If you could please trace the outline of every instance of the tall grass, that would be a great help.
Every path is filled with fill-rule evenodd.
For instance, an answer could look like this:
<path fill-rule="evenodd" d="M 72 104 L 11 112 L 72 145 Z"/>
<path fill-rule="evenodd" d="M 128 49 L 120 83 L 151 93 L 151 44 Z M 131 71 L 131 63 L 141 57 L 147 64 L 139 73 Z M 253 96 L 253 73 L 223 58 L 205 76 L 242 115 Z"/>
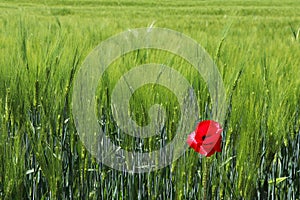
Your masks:
<path fill-rule="evenodd" d="M 300 82 L 298 77 L 300 61 L 297 57 L 300 53 L 296 30 L 300 27 L 299 6 L 298 1 L 260 3 L 247 1 L 247 3 L 226 1 L 190 1 L 184 4 L 178 1 L 166 3 L 121 1 L 117 2 L 85 1 L 75 2 L 71 1 L 42 3 L 12 2 L 0 2 L 0 177 L 0 198 L 6 199 L 204 199 L 299 199 L 300 177 L 299 155 L 300 143 Z M 71 113 L 71 97 L 74 78 L 83 60 L 96 45 L 110 36 L 130 28 L 149 26 L 154 21 L 156 26 L 169 28 L 180 31 L 196 40 L 212 55 L 222 75 L 228 98 L 228 109 L 224 125 L 222 153 L 218 153 L 210 158 L 202 158 L 191 150 L 186 151 L 183 156 L 169 166 L 157 171 L 140 174 L 132 174 L 114 170 L 96 161 L 85 148 L 76 131 Z M 142 106 L 133 108 L 133 114 L 140 124 L 147 123 L 147 109 L 156 102 L 162 103 L 169 113 L 168 129 L 162 135 L 145 140 L 143 149 L 138 149 L 133 138 L 121 133 L 111 116 L 110 105 L 110 94 L 119 77 L 135 65 L 154 62 L 169 65 L 184 75 L 196 89 L 199 106 L 199 119 L 205 119 L 210 117 L 211 102 L 205 82 L 193 71 L 188 63 L 180 58 L 169 53 L 155 50 L 142 50 L 127 54 L 112 64 L 99 83 L 97 95 L 98 116 L 107 134 L 118 144 L 125 148 L 136 150 L 150 151 L 172 140 L 179 115 L 177 103 L 169 90 L 148 85 L 137 91 L 132 98 L 132 104 Z"/>

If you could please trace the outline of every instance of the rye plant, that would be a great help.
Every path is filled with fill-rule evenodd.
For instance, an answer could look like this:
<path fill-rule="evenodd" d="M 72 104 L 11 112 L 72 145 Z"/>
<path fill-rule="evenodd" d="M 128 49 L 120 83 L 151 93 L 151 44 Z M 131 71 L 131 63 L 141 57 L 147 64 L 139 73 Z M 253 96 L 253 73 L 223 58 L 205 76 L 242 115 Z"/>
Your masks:
<path fill-rule="evenodd" d="M 205 199 L 300 199 L 300 168 L 299 164 L 300 130 L 299 32 L 300 19 L 298 13 L 300 5 L 297 1 L 277 2 L 202 1 L 189 1 L 184 3 L 177 1 L 157 3 L 146 1 L 133 2 L 129 1 L 112 2 L 96 1 L 55 1 L 39 3 L 32 1 L 1 1 L 0 7 L 0 199 Z M 218 153 L 209 158 L 202 157 L 189 148 L 177 161 L 164 168 L 156 171 L 139 174 L 126 173 L 112 169 L 100 163 L 87 151 L 76 130 L 72 113 L 72 94 L 74 79 L 83 61 L 90 51 L 102 41 L 113 35 L 130 28 L 149 26 L 154 21 L 154 26 L 170 28 L 183 33 L 193 38 L 202 45 L 213 58 L 220 71 L 226 89 L 227 105 L 226 117 L 223 127 L 222 153 Z M 99 80 L 96 108 L 99 122 L 108 137 L 123 148 L 136 151 L 152 151 L 171 141 L 176 133 L 176 125 L 180 117 L 179 106 L 171 91 L 165 88 L 151 84 L 146 85 L 134 93 L 131 100 L 132 115 L 141 125 L 149 123 L 148 108 L 159 102 L 166 109 L 168 118 L 165 130 L 159 135 L 143 140 L 144 147 L 137 146 L 140 141 L 122 132 L 112 117 L 110 96 L 115 84 L 122 75 L 135 66 L 147 63 L 162 63 L 175 69 L 188 79 L 195 89 L 199 107 L 199 120 L 211 118 L 212 101 L 205 82 L 185 60 L 171 53 L 150 49 L 131 52 L 116 60 Z"/>

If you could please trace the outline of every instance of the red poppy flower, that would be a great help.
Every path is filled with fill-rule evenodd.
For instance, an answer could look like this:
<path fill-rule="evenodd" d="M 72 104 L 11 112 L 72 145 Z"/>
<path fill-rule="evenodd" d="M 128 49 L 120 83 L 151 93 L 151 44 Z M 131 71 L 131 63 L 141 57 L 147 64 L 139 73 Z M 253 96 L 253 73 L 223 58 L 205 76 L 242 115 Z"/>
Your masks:
<path fill-rule="evenodd" d="M 215 121 L 211 120 L 205 120 L 203 121 L 202 121 L 197 125 L 196 130 L 189 135 L 187 141 L 188 145 L 192 148 L 197 152 L 207 157 L 211 156 L 212 155 L 216 152 L 221 152 L 221 143 L 222 137 L 221 135 L 222 129 L 219 123 Z"/>

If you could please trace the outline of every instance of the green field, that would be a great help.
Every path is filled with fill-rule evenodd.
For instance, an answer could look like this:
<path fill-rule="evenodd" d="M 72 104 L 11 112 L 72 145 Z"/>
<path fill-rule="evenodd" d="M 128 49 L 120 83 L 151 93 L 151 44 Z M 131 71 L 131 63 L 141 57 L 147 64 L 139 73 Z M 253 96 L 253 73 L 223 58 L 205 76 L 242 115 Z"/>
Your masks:
<path fill-rule="evenodd" d="M 110 1 L 91 0 L 73 1 L 69 0 L 33 1 L 0 0 L 0 199 L 296 199 L 300 199 L 300 28 L 300 2 L 296 0 L 292 1 L 241 1 L 233 0 L 205 1 L 132 1 L 128 0 Z M 177 160 L 170 165 L 160 170 L 137 174 L 118 171 L 97 162 L 81 141 L 75 127 L 72 112 L 72 91 L 77 72 L 84 60 L 93 49 L 104 40 L 125 30 L 152 26 L 178 31 L 196 40 L 209 53 L 219 69 L 226 91 L 227 109 L 223 129 L 222 152 L 206 158 L 189 149 Z M 201 77 L 192 70 L 190 64 L 178 56 L 155 49 L 145 49 L 126 54 L 112 64 L 100 79 L 97 91 L 97 113 L 99 121 L 103 119 L 102 127 L 115 144 L 132 151 L 150 152 L 171 141 L 174 136 L 181 113 L 177 109 L 179 105 L 170 90 L 159 86 L 147 85 L 134 93 L 131 103 L 133 117 L 141 126 L 149 123 L 148 109 L 155 103 L 161 103 L 167 110 L 166 130 L 159 135 L 144 140 L 142 149 L 136 145 L 137 139 L 120 132 L 110 109 L 110 96 L 116 83 L 124 73 L 138 65 L 149 63 L 163 63 L 177 70 L 189 80 L 195 89 L 199 107 L 199 120 L 211 119 L 212 102 L 206 84 Z"/>

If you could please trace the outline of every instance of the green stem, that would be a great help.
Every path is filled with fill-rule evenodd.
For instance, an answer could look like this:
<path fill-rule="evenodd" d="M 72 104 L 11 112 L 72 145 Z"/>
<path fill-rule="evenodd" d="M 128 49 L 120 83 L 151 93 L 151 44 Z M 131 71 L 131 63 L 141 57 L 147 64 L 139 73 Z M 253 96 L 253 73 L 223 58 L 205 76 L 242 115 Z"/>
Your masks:
<path fill-rule="evenodd" d="M 203 174 L 204 172 L 202 181 L 203 189 L 203 200 L 206 200 L 207 198 L 206 199 L 207 195 L 207 181 L 208 179 L 207 174 L 209 174 L 209 172 L 211 164 L 211 160 L 210 158 L 206 158 L 205 162 L 204 160 L 204 164 L 203 168 L 204 166 L 203 170 L 204 168 L 203 172 Z"/>

